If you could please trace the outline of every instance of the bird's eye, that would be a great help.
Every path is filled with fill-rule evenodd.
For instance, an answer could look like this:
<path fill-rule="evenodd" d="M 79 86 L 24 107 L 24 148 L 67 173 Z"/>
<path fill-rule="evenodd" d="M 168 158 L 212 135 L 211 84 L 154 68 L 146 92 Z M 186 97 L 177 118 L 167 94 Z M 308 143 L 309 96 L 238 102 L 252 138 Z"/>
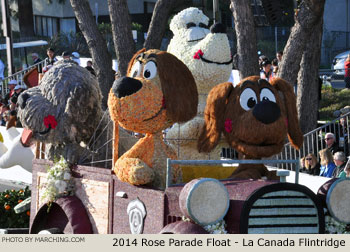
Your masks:
<path fill-rule="evenodd" d="M 157 72 L 157 67 L 155 62 L 154 61 L 150 61 L 145 64 L 143 74 L 144 78 L 148 79 L 152 79 L 156 76 Z"/>
<path fill-rule="evenodd" d="M 192 22 L 186 24 L 186 28 L 188 29 L 192 27 L 196 27 L 196 24 Z"/>
<path fill-rule="evenodd" d="M 260 93 L 260 101 L 270 101 L 276 103 L 276 99 L 275 96 L 270 89 L 266 88 L 263 88 Z"/>
<path fill-rule="evenodd" d="M 138 77 L 136 76 L 140 76 L 141 70 L 141 63 L 138 61 L 136 61 L 132 68 L 130 72 L 130 76 L 133 78 Z"/>
<path fill-rule="evenodd" d="M 251 88 L 247 88 L 241 93 L 240 98 L 240 104 L 243 109 L 247 111 L 253 108 L 257 103 L 257 98 L 255 93 Z"/>

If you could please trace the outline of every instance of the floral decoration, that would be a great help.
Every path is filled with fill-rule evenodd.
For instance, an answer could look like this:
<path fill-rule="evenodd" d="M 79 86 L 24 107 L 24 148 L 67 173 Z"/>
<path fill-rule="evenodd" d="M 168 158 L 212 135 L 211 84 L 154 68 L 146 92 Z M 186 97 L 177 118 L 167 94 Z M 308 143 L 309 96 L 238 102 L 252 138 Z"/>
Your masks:
<path fill-rule="evenodd" d="M 69 165 L 65 159 L 62 157 L 57 161 L 55 161 L 53 166 L 48 169 L 47 174 L 48 174 L 46 184 L 45 182 L 42 186 L 44 190 L 41 200 L 48 202 L 49 207 L 57 198 L 65 196 L 70 196 L 74 195 L 74 183 L 73 179 Z"/>
<path fill-rule="evenodd" d="M 214 224 L 210 225 L 201 225 L 205 230 L 211 234 L 227 234 L 226 228 L 226 224 L 224 220 L 222 220 Z M 182 220 L 185 221 L 190 221 L 192 220 L 184 216 L 182 216 Z"/>
<path fill-rule="evenodd" d="M 326 215 L 325 218 L 325 233 L 330 234 L 350 234 L 350 225 L 336 221 L 335 219 L 328 215 Z"/>
<path fill-rule="evenodd" d="M 203 51 L 199 49 L 195 54 L 193 57 L 195 59 L 200 59 L 200 56 L 203 56 L 205 54 L 202 52 Z"/>
<path fill-rule="evenodd" d="M 45 117 L 44 120 L 44 124 L 46 128 L 49 128 L 51 126 L 52 129 L 55 129 L 57 125 L 57 122 L 55 116 L 51 115 L 49 115 Z"/>
<path fill-rule="evenodd" d="M 224 220 L 222 220 L 220 221 L 215 224 L 203 226 L 203 228 L 209 232 L 209 233 L 214 234 L 227 234 L 227 232 L 225 228 L 226 228 L 226 224 Z"/>
<path fill-rule="evenodd" d="M 232 120 L 230 119 L 226 119 L 225 121 L 224 128 L 225 126 L 225 131 L 229 133 L 233 132 L 232 131 Z"/>

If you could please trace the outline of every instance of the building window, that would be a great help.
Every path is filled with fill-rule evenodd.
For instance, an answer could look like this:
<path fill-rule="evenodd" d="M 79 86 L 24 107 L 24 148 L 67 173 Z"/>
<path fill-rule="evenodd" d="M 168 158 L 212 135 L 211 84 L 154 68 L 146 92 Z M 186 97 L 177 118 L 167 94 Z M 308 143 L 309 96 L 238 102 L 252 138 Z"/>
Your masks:
<path fill-rule="evenodd" d="M 269 24 L 266 17 L 265 12 L 263 8 L 261 0 L 251 0 L 251 5 L 254 18 L 255 24 L 259 26 L 269 26 Z"/>
<path fill-rule="evenodd" d="M 39 16 L 35 16 L 34 20 L 35 22 L 35 34 L 41 36 L 51 37 L 55 35 L 59 30 L 59 19 L 54 17 Z"/>

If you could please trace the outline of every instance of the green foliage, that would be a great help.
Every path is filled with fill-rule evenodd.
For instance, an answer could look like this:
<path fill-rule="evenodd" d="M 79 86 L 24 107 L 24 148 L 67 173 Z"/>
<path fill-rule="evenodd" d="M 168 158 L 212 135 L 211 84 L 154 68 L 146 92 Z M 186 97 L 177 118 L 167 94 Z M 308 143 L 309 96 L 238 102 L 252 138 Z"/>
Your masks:
<path fill-rule="evenodd" d="M 48 41 L 48 46 L 46 47 L 51 47 L 55 49 L 56 55 L 60 55 L 63 51 L 68 51 L 73 52 L 75 51 L 79 53 L 81 57 L 85 56 L 89 56 L 89 50 L 86 42 L 84 37 L 81 32 L 75 33 L 76 32 L 71 32 L 69 33 L 59 33 L 52 37 L 50 41 Z"/>
<path fill-rule="evenodd" d="M 132 22 L 132 30 L 135 30 L 139 32 L 142 32 L 142 25 L 135 22 Z"/>
<path fill-rule="evenodd" d="M 14 207 L 22 201 L 31 196 L 31 192 L 28 186 L 24 189 L 17 190 L 7 190 L 0 193 L 0 228 L 29 228 L 29 210 L 19 214 L 15 214 Z"/>
<path fill-rule="evenodd" d="M 344 106 L 350 105 L 350 90 L 346 89 L 335 89 L 330 86 L 323 86 L 322 91 L 321 90 L 322 97 L 320 103 L 319 116 L 320 114 L 320 120 L 325 120 L 325 121 L 334 119 L 333 112 L 340 109 L 346 107 Z"/>

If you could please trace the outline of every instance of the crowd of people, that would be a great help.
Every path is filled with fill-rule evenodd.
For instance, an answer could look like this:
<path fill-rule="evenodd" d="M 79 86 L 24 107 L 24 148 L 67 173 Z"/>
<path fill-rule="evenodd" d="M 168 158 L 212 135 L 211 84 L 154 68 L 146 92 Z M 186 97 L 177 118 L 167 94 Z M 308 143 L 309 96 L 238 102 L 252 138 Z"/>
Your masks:
<path fill-rule="evenodd" d="M 283 53 L 282 51 L 278 51 L 276 54 L 276 58 L 271 61 L 264 55 L 259 56 L 260 78 L 270 81 L 274 78 L 275 78 L 278 70 L 278 66 L 282 59 Z"/>
<path fill-rule="evenodd" d="M 312 175 L 316 175 L 331 178 L 341 178 L 350 177 L 350 165 L 347 164 L 347 158 L 342 148 L 341 149 L 336 141 L 336 138 L 334 134 L 329 132 L 325 136 L 326 148 L 319 151 L 319 158 L 317 158 L 315 154 L 311 153 L 300 159 L 300 171 Z"/>
<path fill-rule="evenodd" d="M 11 127 L 21 127 L 21 124 L 17 117 L 17 100 L 19 96 L 27 87 L 21 80 L 12 79 L 8 81 L 8 91 L 3 98 L 0 94 L 0 126 L 6 126 L 7 129 Z M 46 51 L 47 56 L 44 64 L 38 64 L 42 62 L 42 60 L 37 52 L 31 54 L 33 65 L 37 64 L 38 73 L 43 74 L 49 70 L 58 60 L 54 49 L 50 47 Z M 80 65 L 80 57 L 79 53 L 75 52 L 71 53 L 65 50 L 62 54 L 62 59 L 70 59 L 74 61 Z M 0 81 L 4 79 L 4 71 L 5 67 L 4 63 L 0 59 Z M 86 67 L 86 68 L 92 75 L 96 76 L 95 72 L 92 65 L 92 61 L 88 61 Z"/>
<path fill-rule="evenodd" d="M 0 99 L 0 125 L 2 126 L 6 126 L 7 129 L 11 127 L 21 127 L 21 124 L 19 120 L 17 120 L 17 100 L 20 94 L 27 88 L 24 84 L 17 82 L 17 80 L 13 79 L 11 80 L 10 80 L 8 84 L 9 91 L 4 97 Z"/>

